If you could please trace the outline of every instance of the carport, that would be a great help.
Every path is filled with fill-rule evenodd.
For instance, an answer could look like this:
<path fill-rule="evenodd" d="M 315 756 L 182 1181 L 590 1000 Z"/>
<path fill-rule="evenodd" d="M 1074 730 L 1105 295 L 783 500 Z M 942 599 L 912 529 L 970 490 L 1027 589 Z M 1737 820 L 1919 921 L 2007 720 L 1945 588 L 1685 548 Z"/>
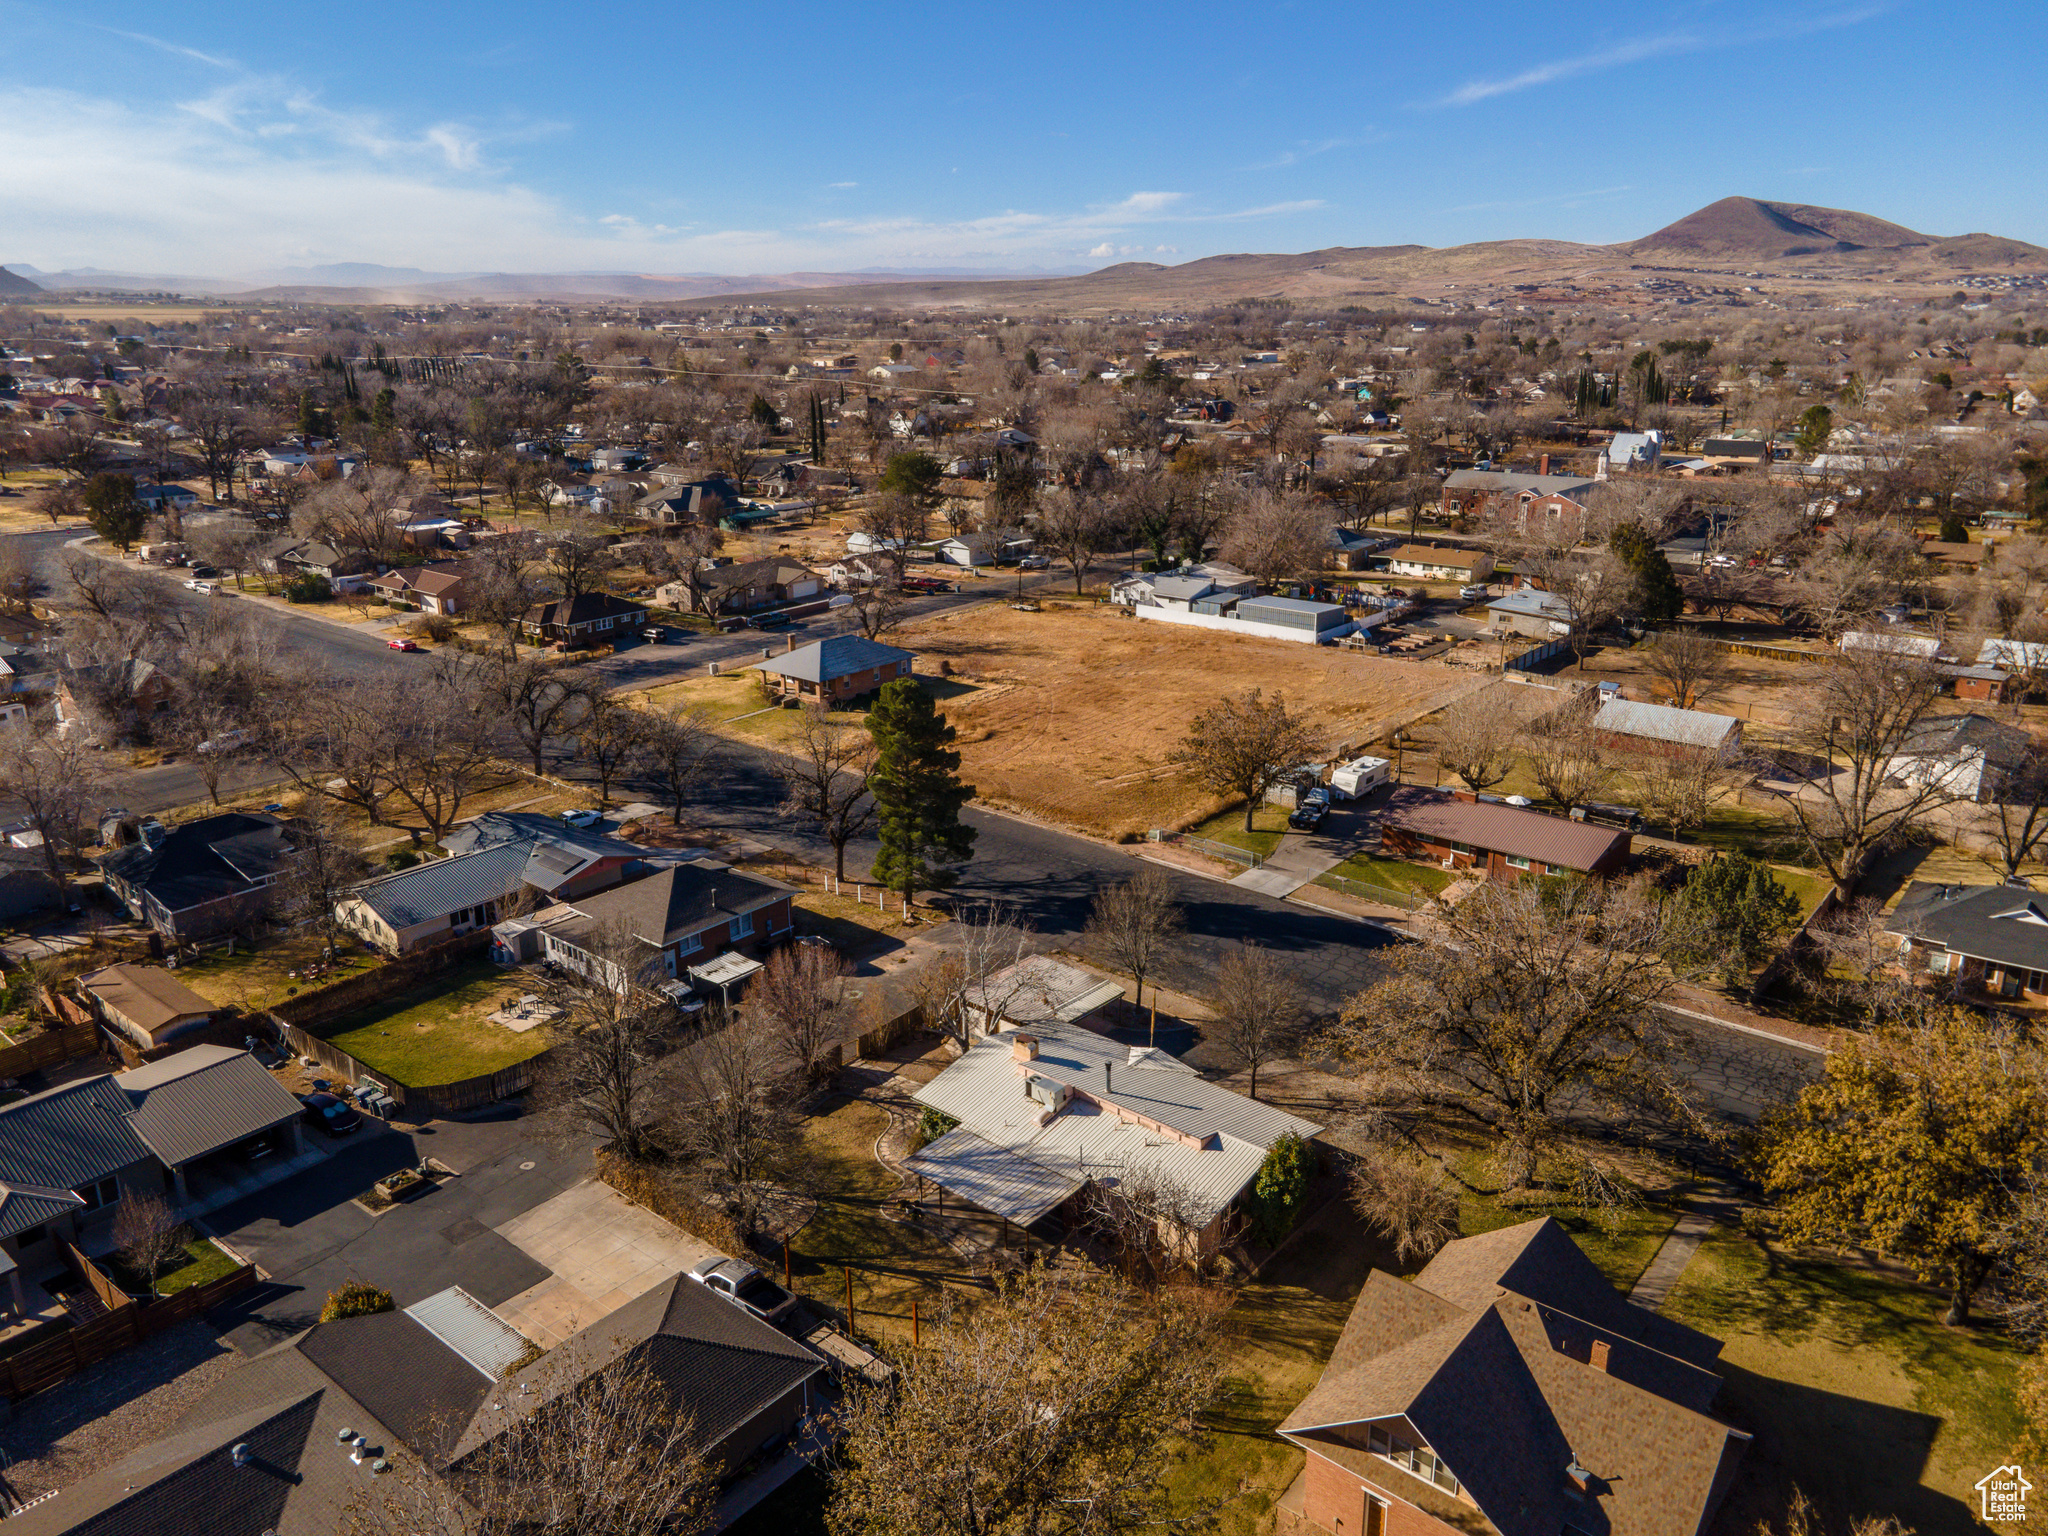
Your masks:
<path fill-rule="evenodd" d="M 289 1162 L 302 1151 L 300 1128 L 301 1104 L 246 1052 L 221 1046 L 200 1046 L 116 1075 L 113 1081 L 133 1105 L 128 1126 L 165 1167 L 166 1188 L 180 1205 L 194 1196 L 188 1178 L 208 1159 L 246 1149 L 260 1138 L 270 1138 L 281 1162 Z"/>
<path fill-rule="evenodd" d="M 918 1151 L 904 1165 L 922 1181 L 936 1185 L 941 1190 L 936 1213 L 944 1215 L 943 1196 L 948 1191 L 979 1210 L 999 1219 L 998 1243 L 1009 1223 L 1025 1229 L 1064 1204 L 1087 1182 L 1079 1176 L 1060 1173 L 990 1143 L 965 1128 L 956 1128 Z"/>

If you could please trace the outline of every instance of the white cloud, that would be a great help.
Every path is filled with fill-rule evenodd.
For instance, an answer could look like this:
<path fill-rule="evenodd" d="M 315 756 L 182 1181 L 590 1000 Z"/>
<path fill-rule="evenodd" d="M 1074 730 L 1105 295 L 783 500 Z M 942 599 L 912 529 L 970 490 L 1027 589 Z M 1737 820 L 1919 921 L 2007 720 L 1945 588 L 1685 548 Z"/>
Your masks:
<path fill-rule="evenodd" d="M 1788 22 L 1767 17 L 1748 23 L 1725 18 L 1712 36 L 1678 33 L 1639 39 L 1607 49 L 1542 64 L 1503 77 L 1470 81 L 1428 105 L 1436 107 L 1465 106 L 1592 72 L 1666 56 L 1784 40 L 1854 25 L 1877 17 L 1893 7 L 1887 2 Z"/>
<path fill-rule="evenodd" d="M 169 54 L 189 59 L 218 68 L 227 69 L 236 68 L 234 61 L 146 34 L 98 25 L 100 31 L 148 46 Z"/>
<path fill-rule="evenodd" d="M 959 217 L 880 212 L 771 227 L 711 228 L 676 218 L 672 196 L 646 209 L 626 200 L 584 208 L 513 176 L 516 143 L 565 129 L 557 123 L 408 122 L 335 104 L 285 78 L 237 72 L 179 101 L 103 97 L 39 86 L 17 90 L 0 120 L 0 207 L 7 208 L 21 258 L 47 268 L 86 266 L 161 274 L 229 276 L 282 264 L 358 260 L 445 269 L 760 273 L 886 265 L 987 265 L 1132 257 L 1154 249 L 1147 235 L 1161 225 L 1211 225 L 1281 216 L 1322 206 L 1313 200 L 1237 209 L 1208 207 L 1184 191 L 1141 190 L 1076 209 L 1002 209 Z"/>
<path fill-rule="evenodd" d="M 840 181 L 827 184 L 830 189 L 840 190 L 857 188 L 860 184 L 856 181 Z"/>

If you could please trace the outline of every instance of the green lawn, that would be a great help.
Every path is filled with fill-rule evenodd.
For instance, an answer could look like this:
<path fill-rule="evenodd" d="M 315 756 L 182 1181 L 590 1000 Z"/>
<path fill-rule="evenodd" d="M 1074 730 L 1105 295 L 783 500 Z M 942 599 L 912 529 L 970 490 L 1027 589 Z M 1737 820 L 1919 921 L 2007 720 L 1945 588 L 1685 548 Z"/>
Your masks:
<path fill-rule="evenodd" d="M 348 1013 L 312 1032 L 406 1087 L 458 1082 L 506 1068 L 537 1054 L 546 1046 L 542 1030 L 515 1033 L 485 1018 L 526 987 L 522 980 L 507 975 L 483 957 L 456 966 L 397 998 Z"/>
<path fill-rule="evenodd" d="M 185 1243 L 185 1257 L 174 1266 L 163 1271 L 157 1277 L 157 1291 L 166 1296 L 224 1277 L 239 1267 L 235 1260 L 210 1241 L 194 1238 Z M 144 1278 L 117 1260 L 101 1261 L 110 1277 L 125 1290 L 136 1295 L 148 1294 L 148 1285 Z"/>
<path fill-rule="evenodd" d="M 1435 896 L 1448 886 L 1455 877 L 1453 873 L 1432 865 L 1424 865 L 1360 852 L 1345 860 L 1328 873 L 1336 876 L 1424 896 Z"/>
<path fill-rule="evenodd" d="M 1737 1498 L 1767 1503 L 1795 1483 L 1820 1505 L 1823 1518 L 1866 1513 L 1896 1516 L 1922 1536 L 1978 1530 L 1971 1487 L 1986 1472 L 2019 1456 L 2024 1433 L 2012 1386 L 2020 1351 L 1988 1327 L 1946 1328 L 1939 1323 L 1942 1299 L 1923 1288 L 1828 1254 L 1787 1254 L 1732 1232 L 1717 1232 L 1702 1246 L 1665 1307 L 1667 1313 L 1724 1340 L 1722 1406 L 1732 1420 L 1758 1434 Z"/>
<path fill-rule="evenodd" d="M 1771 870 L 1776 879 L 1799 899 L 1802 919 L 1812 913 L 1833 885 L 1827 877 L 1775 864 Z"/>
<path fill-rule="evenodd" d="M 873 1156 L 874 1141 L 888 1128 L 888 1118 L 878 1106 L 848 1100 L 806 1122 L 802 1157 L 807 1185 L 820 1197 L 817 1212 L 790 1244 L 795 1289 L 837 1308 L 845 1305 L 847 1269 L 851 1268 L 857 1332 L 887 1341 L 910 1339 L 912 1297 L 927 1311 L 938 1304 L 941 1285 L 970 1283 L 969 1264 L 937 1237 L 909 1223 L 890 1220 L 883 1214 L 898 1182 Z"/>
<path fill-rule="evenodd" d="M 380 961 L 346 941 L 330 972 L 316 980 L 296 980 L 291 974 L 319 961 L 325 942 L 323 936 L 310 930 L 267 942 L 253 949 L 239 944 L 234 955 L 219 950 L 179 968 L 176 979 L 213 1003 L 248 1011 L 273 1006 L 304 989 L 335 982 L 371 969 Z"/>
<path fill-rule="evenodd" d="M 1254 809 L 1252 832 L 1244 831 L 1244 813 L 1242 807 L 1226 811 L 1191 829 L 1189 834 L 1255 852 L 1263 858 L 1272 855 L 1286 830 L 1288 812 L 1284 807 L 1263 803 Z"/>

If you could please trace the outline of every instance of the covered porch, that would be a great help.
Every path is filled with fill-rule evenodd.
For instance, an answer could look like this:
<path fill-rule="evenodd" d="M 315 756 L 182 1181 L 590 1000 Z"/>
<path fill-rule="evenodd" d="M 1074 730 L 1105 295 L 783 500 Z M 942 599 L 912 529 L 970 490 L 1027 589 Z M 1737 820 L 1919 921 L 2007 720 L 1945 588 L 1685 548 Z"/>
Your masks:
<path fill-rule="evenodd" d="M 1026 1234 L 1047 1243 L 1060 1243 L 1065 1237 L 1065 1222 L 1054 1218 L 1087 1181 L 1079 1175 L 1057 1172 L 990 1143 L 964 1128 L 956 1128 L 913 1154 L 902 1166 L 918 1179 L 917 1194 L 907 1205 L 910 1219 L 935 1225 L 949 1244 L 962 1253 L 979 1253 L 1021 1244 Z"/>

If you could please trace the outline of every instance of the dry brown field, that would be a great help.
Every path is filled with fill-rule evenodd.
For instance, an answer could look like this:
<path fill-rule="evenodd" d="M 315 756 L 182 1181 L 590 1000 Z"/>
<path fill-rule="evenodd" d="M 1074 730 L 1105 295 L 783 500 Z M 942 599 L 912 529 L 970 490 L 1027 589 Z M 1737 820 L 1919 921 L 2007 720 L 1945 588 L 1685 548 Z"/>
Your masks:
<path fill-rule="evenodd" d="M 1238 638 L 1121 617 L 1105 606 L 1053 606 L 1032 614 L 989 603 L 924 621 L 904 629 L 895 642 L 917 651 L 919 672 L 936 672 L 943 662 L 966 688 L 942 704 L 958 730 L 964 775 L 985 803 L 1008 806 L 1104 836 L 1134 839 L 1151 827 L 1186 828 L 1222 808 L 1168 761 L 1197 713 L 1225 695 L 1256 687 L 1285 698 L 1326 726 L 1332 754 L 1378 740 L 1391 730 L 1485 686 L 1488 679 L 1432 663 L 1413 663 L 1280 641 Z"/>

